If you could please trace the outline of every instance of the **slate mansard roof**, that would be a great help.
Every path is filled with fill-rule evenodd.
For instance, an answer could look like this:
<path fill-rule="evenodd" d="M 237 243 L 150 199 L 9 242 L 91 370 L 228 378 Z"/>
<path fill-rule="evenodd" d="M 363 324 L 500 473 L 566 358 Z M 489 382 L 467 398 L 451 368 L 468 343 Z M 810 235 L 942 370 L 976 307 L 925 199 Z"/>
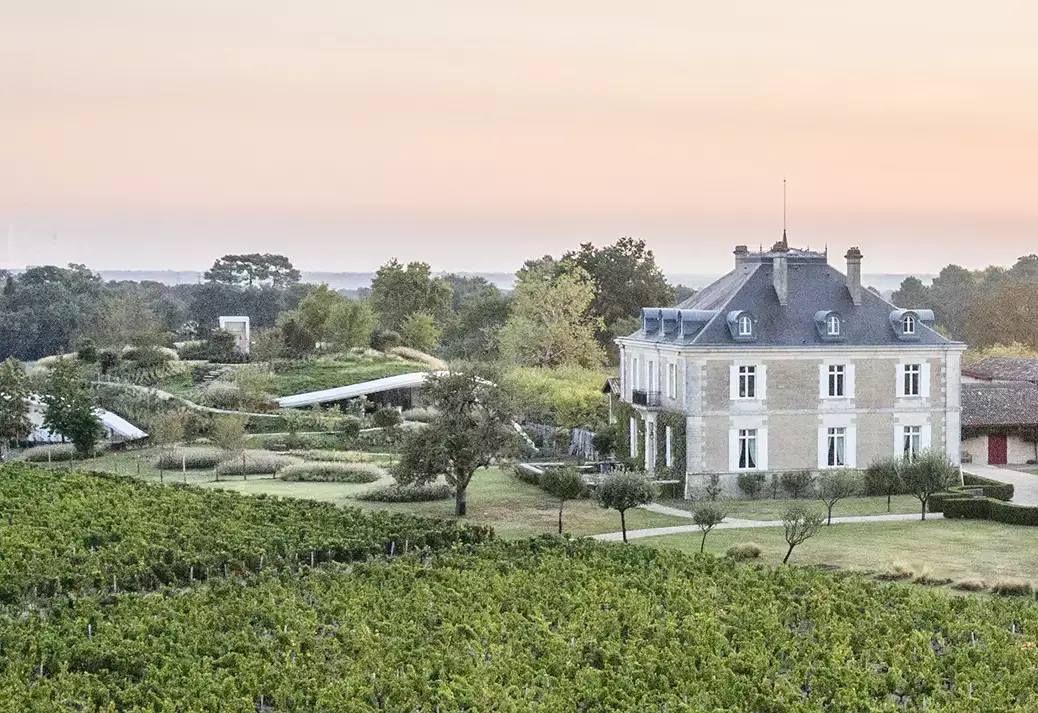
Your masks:
<path fill-rule="evenodd" d="M 898 308 L 865 288 L 861 287 L 861 304 L 855 305 L 843 274 L 828 264 L 826 254 L 793 249 L 780 252 L 746 253 L 735 269 L 674 308 L 661 310 L 671 326 L 677 319 L 678 328 L 666 329 L 645 317 L 641 329 L 626 339 L 687 346 L 791 347 L 810 346 L 939 346 L 952 343 L 930 327 L 932 313 L 917 309 L 916 332 L 911 341 L 899 336 L 895 325 Z M 773 281 L 774 260 L 776 256 L 785 257 L 787 268 L 787 304 L 781 305 Z M 749 314 L 753 320 L 753 340 L 745 341 L 734 338 L 730 322 L 739 313 Z M 824 317 L 834 311 L 841 319 L 839 339 L 824 337 Z"/>

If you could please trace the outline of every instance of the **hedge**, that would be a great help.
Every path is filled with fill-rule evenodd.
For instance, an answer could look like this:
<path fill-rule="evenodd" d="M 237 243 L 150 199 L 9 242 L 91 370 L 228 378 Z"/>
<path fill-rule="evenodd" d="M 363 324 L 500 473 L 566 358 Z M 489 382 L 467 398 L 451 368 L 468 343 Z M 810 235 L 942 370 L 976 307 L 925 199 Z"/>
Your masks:
<path fill-rule="evenodd" d="M 1038 526 L 1038 507 L 1017 505 L 992 498 L 953 498 L 945 500 L 943 504 L 945 518 L 966 519 L 986 519 L 1009 524 L 1029 526 Z"/>
<path fill-rule="evenodd" d="M 951 486 L 947 490 L 933 494 L 928 501 L 928 508 L 930 512 L 942 512 L 945 503 L 951 500 L 969 498 L 967 491 L 981 490 L 983 497 L 990 498 L 1000 501 L 1010 501 L 1015 491 L 1013 485 L 974 475 L 963 473 L 965 486 Z"/>

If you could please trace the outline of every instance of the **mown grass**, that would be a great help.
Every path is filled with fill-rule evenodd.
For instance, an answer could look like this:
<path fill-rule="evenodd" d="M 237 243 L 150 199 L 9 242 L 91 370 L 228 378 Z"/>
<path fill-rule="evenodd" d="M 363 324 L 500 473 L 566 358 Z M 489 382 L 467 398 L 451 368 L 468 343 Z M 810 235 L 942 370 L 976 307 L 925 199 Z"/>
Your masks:
<path fill-rule="evenodd" d="M 803 498 L 794 500 L 786 499 L 730 500 L 725 503 L 730 518 L 767 521 L 774 520 L 781 520 L 786 510 L 793 505 L 805 505 L 825 513 L 827 508 L 819 499 Z M 886 497 L 870 497 L 847 498 L 839 501 L 833 509 L 833 517 L 881 515 L 888 514 Z M 920 513 L 920 501 L 911 495 L 901 495 L 892 497 L 890 514 Z M 665 505 L 689 511 L 695 510 L 696 502 L 691 500 L 669 499 L 660 502 Z"/>
<path fill-rule="evenodd" d="M 841 524 L 823 527 L 819 534 L 794 550 L 790 563 L 804 565 L 830 565 L 842 568 L 873 572 L 891 572 L 898 565 L 916 574 L 927 572 L 931 578 L 947 578 L 957 581 L 975 579 L 991 582 L 1019 579 L 1038 581 L 1038 529 L 983 521 L 931 520 L 926 522 L 911 521 Z M 707 538 L 706 551 L 721 556 L 732 544 L 753 541 L 762 547 L 761 562 L 779 563 L 787 548 L 781 527 L 746 529 L 721 529 L 711 532 Z M 698 552 L 701 534 L 694 532 L 635 540 L 639 545 L 672 548 L 687 552 Z"/>
<path fill-rule="evenodd" d="M 284 396 L 345 386 L 386 377 L 428 370 L 428 365 L 414 362 L 399 360 L 374 360 L 367 358 L 322 357 L 305 361 L 296 361 L 278 369 L 273 375 L 274 394 L 278 396 Z"/>

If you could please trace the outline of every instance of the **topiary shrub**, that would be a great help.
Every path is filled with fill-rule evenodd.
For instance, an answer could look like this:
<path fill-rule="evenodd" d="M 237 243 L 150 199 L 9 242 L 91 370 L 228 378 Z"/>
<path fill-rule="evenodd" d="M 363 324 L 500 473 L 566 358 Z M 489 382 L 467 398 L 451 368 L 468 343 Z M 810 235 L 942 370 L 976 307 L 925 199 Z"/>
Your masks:
<path fill-rule="evenodd" d="M 21 459 L 28 462 L 39 463 L 69 461 L 74 459 L 78 460 L 84 457 L 77 453 L 74 444 L 68 444 L 54 444 L 38 446 L 29 449 L 23 453 Z M 99 451 L 92 455 L 86 457 L 91 457 L 99 455 Z"/>
<path fill-rule="evenodd" d="M 210 383 L 198 391 L 197 398 L 198 402 L 204 405 L 220 409 L 233 410 L 238 408 L 242 402 L 243 396 L 241 389 L 235 384 L 228 381 L 217 380 Z"/>
<path fill-rule="evenodd" d="M 369 454 L 356 451 L 346 451 L 322 449 L 310 450 L 293 450 L 288 452 L 288 455 L 299 457 L 307 461 L 330 462 L 359 463 L 371 462 L 375 459 Z"/>
<path fill-rule="evenodd" d="M 278 477 L 283 480 L 290 481 L 356 483 L 370 483 L 378 481 L 388 475 L 384 469 L 372 463 L 352 463 L 330 462 L 305 462 L 288 466 L 278 472 Z"/>
<path fill-rule="evenodd" d="M 736 543 L 729 547 L 726 553 L 728 557 L 738 561 L 744 561 L 759 558 L 762 552 L 762 548 L 756 543 L 750 542 L 744 543 Z"/>
<path fill-rule="evenodd" d="M 261 451 L 247 451 L 243 454 L 221 462 L 215 468 L 217 474 L 226 476 L 243 475 L 275 474 L 284 468 L 301 463 L 301 459 L 295 457 Z"/>
<path fill-rule="evenodd" d="M 227 452 L 219 448 L 210 446 L 189 446 L 162 452 L 155 462 L 155 467 L 163 469 L 178 469 L 185 468 L 189 470 L 205 470 L 213 468 L 227 458 Z"/>
<path fill-rule="evenodd" d="M 448 484 L 428 484 L 424 485 L 388 485 L 371 489 L 356 496 L 356 499 L 363 501 L 384 502 L 424 502 L 449 499 L 454 497 L 453 489 Z"/>
<path fill-rule="evenodd" d="M 384 429 L 399 426 L 402 422 L 402 418 L 400 412 L 393 408 L 389 407 L 384 407 L 377 410 L 373 415 L 372 419 L 375 426 Z"/>
<path fill-rule="evenodd" d="M 1030 582 L 1020 580 L 1008 579 L 998 581 L 992 586 L 991 590 L 993 594 L 1001 596 L 1031 596 L 1034 590 Z"/>

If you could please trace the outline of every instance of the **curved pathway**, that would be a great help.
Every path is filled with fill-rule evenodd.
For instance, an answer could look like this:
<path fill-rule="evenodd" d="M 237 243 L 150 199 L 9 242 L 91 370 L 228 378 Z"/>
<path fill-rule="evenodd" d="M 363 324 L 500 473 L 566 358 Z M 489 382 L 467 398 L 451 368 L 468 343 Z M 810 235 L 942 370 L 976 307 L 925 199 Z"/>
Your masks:
<path fill-rule="evenodd" d="M 205 406 L 191 401 L 181 396 L 155 388 L 124 382 L 98 380 L 93 382 L 95 385 L 111 387 L 119 389 L 128 390 L 151 395 L 161 400 L 167 401 L 174 400 L 190 410 L 209 413 L 266 418 L 275 418 L 279 416 L 274 413 L 259 413 L 229 410 Z"/>
<path fill-rule="evenodd" d="M 971 463 L 962 465 L 962 471 L 970 474 L 1005 483 L 1013 484 L 1014 492 L 1011 503 L 1021 505 L 1038 505 L 1038 475 L 1014 470 L 1010 468 Z"/>
<path fill-rule="evenodd" d="M 915 521 L 920 520 L 920 514 L 891 514 L 867 516 L 832 517 L 833 524 Z M 676 526 L 628 530 L 627 539 L 633 539 L 694 532 L 701 533 L 699 527 L 695 525 Z M 742 529 L 782 527 L 782 520 L 772 521 L 748 520 L 732 518 L 727 518 L 713 529 Z M 663 506 L 651 505 L 644 508 L 658 512 L 678 516 L 692 517 L 688 512 Z M 592 539 L 604 541 L 623 541 L 623 532 L 613 532 L 593 536 Z M 927 521 L 943 519 L 943 515 L 939 513 L 927 513 Z"/>

